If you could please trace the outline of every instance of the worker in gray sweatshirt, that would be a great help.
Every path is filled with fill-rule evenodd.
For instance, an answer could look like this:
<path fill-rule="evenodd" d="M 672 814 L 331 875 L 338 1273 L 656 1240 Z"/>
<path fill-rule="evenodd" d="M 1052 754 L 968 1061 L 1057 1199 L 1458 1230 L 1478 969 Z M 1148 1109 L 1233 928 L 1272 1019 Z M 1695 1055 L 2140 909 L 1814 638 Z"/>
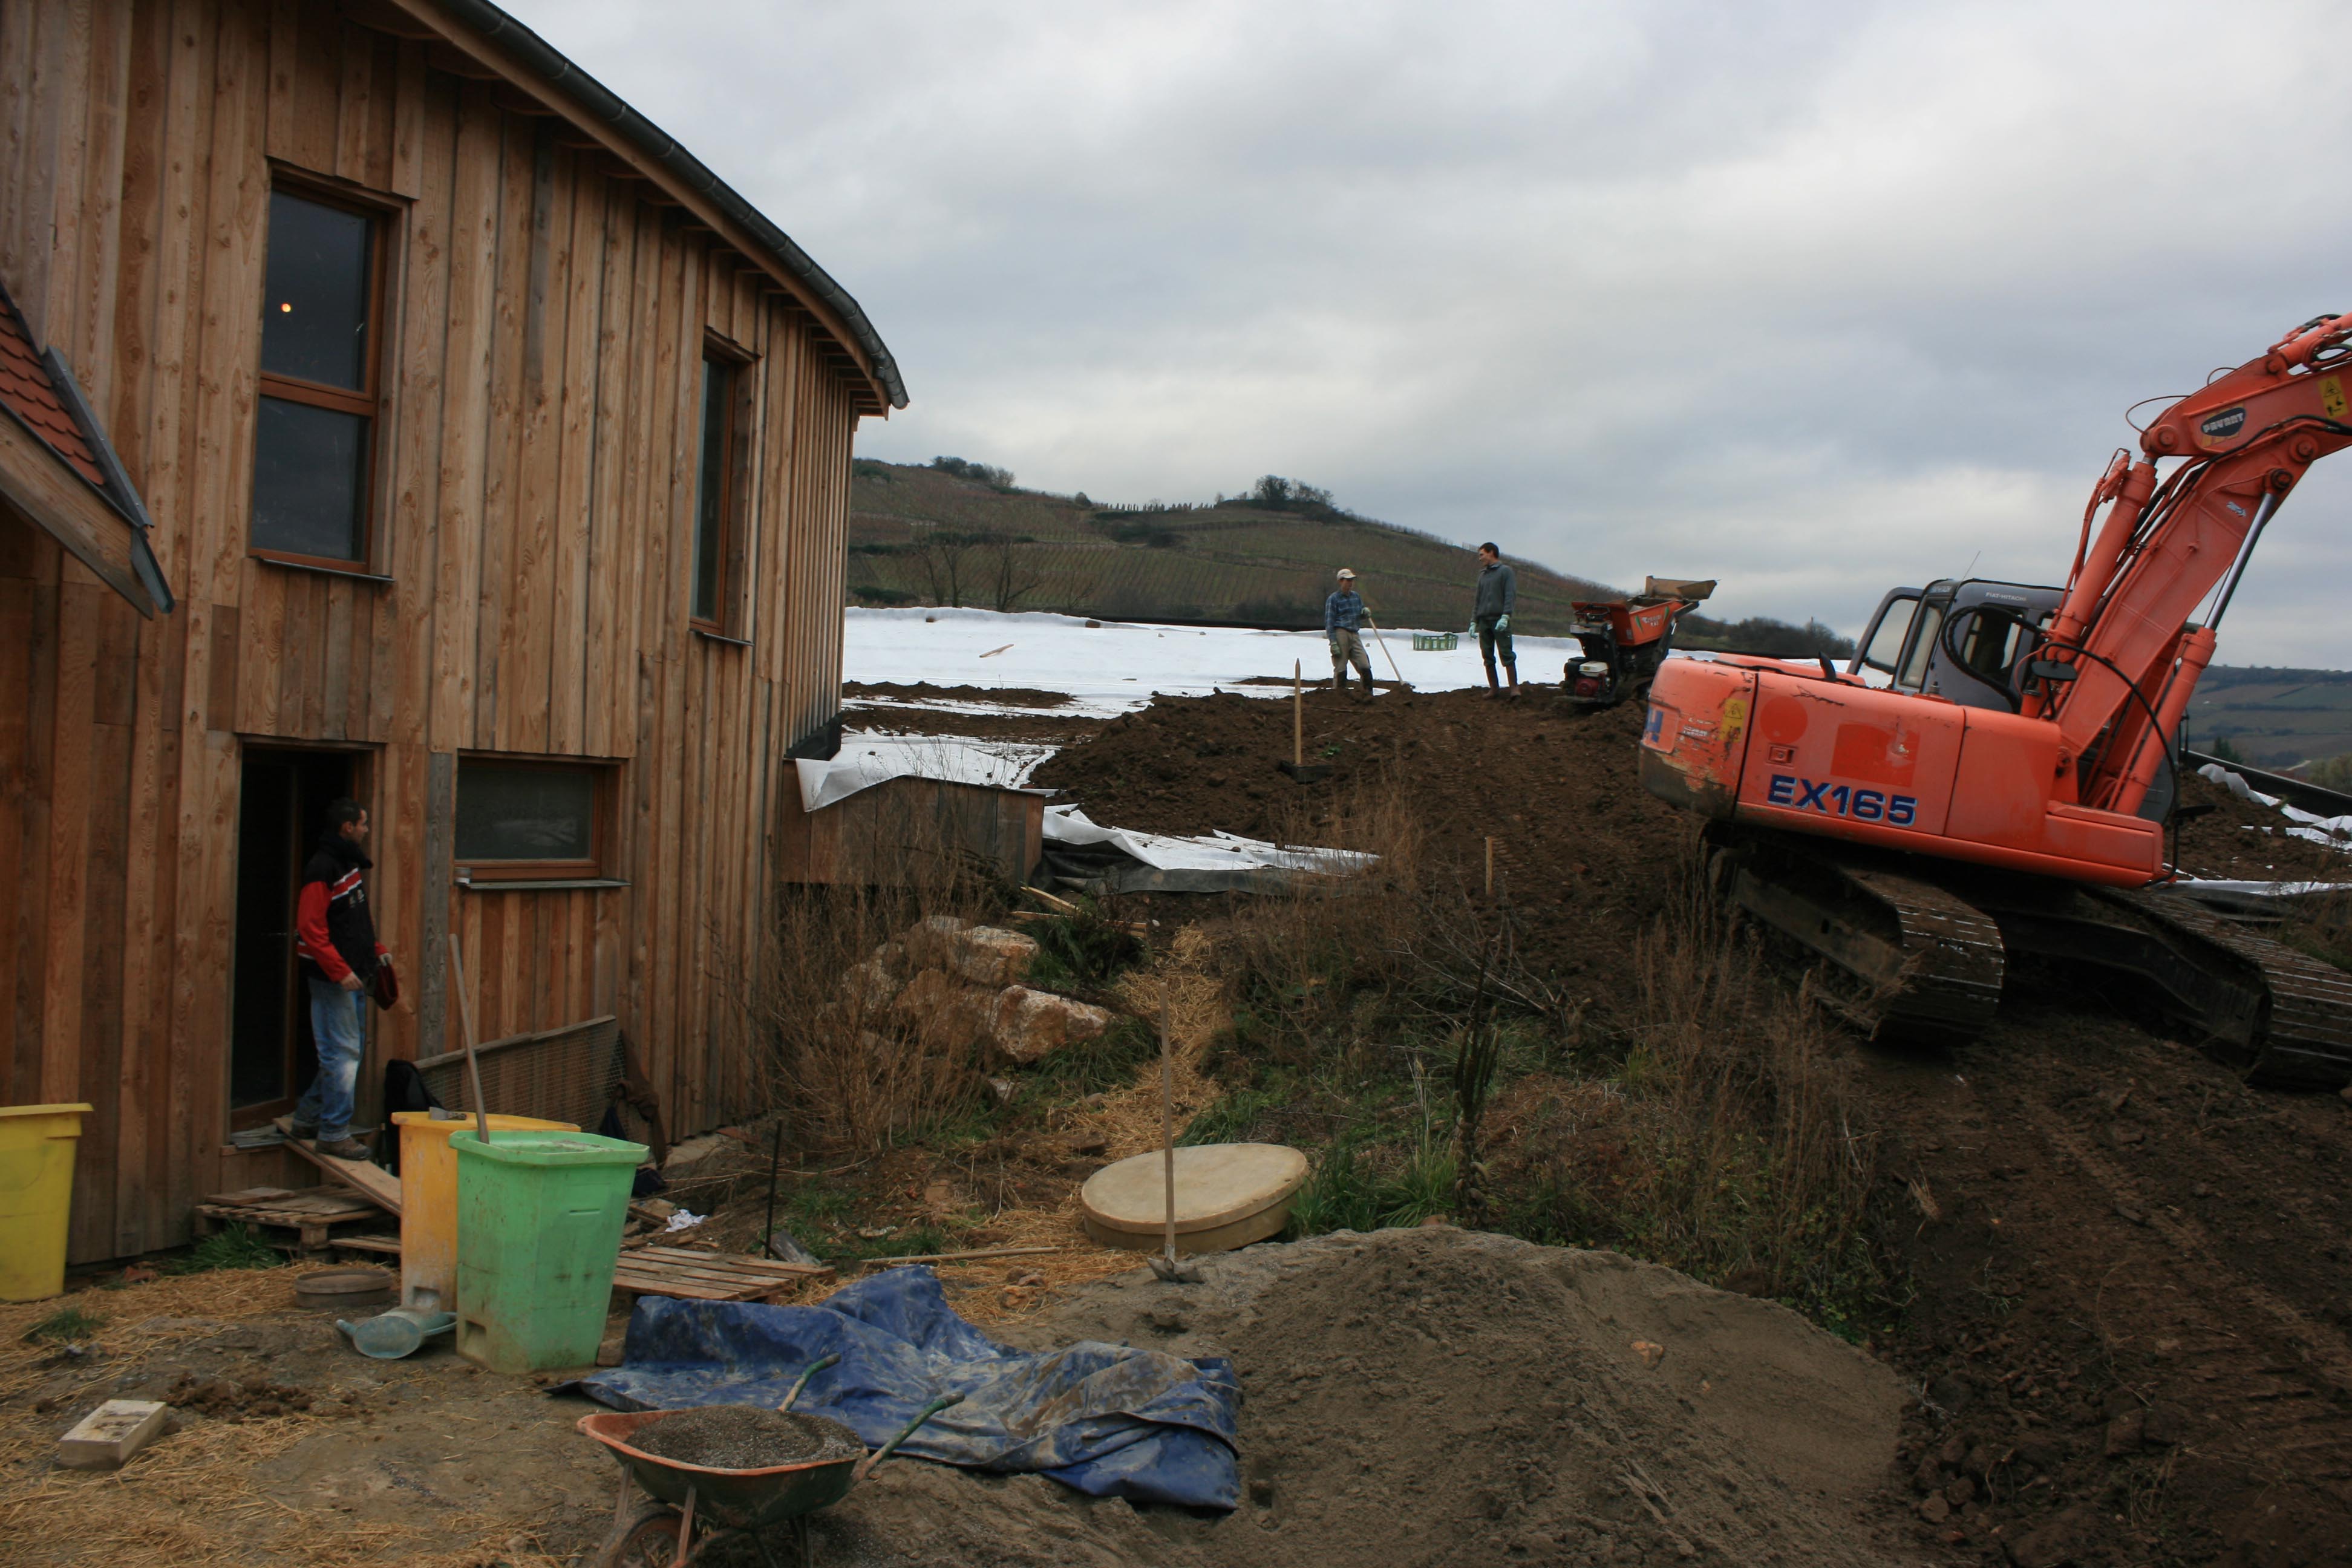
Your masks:
<path fill-rule="evenodd" d="M 1490 698 L 1497 693 L 1496 660 L 1498 656 L 1508 679 L 1508 694 L 1515 699 L 1520 696 L 1510 626 L 1511 617 L 1517 601 L 1514 569 L 1501 563 L 1497 547 L 1490 541 L 1479 546 L 1478 556 L 1483 567 L 1475 587 L 1473 626 L 1477 637 L 1488 689 L 1479 695 Z"/>

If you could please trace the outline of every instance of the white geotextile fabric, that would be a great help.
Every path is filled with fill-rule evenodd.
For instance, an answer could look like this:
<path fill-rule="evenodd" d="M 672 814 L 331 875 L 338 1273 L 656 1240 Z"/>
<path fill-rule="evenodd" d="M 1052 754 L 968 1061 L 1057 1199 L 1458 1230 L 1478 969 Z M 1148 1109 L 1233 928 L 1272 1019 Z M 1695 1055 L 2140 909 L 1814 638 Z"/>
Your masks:
<path fill-rule="evenodd" d="M 1378 858 L 1370 854 L 1307 847 L 1281 846 L 1221 832 L 1200 837 L 1162 836 L 1100 826 L 1074 806 L 1047 806 L 1043 832 L 1046 843 L 1082 847 L 1108 847 L 1154 869 L 1181 871 L 1297 870 L 1330 875 L 1348 875 L 1370 866 Z"/>
<path fill-rule="evenodd" d="M 886 737 L 854 733 L 845 735 L 840 753 L 831 761 L 794 760 L 804 811 L 814 812 L 874 785 L 897 777 L 914 777 L 1010 789 L 1023 788 L 1030 773 L 1055 749 L 1045 745 L 971 742 L 950 737 Z"/>
<path fill-rule="evenodd" d="M 2200 775 L 2230 790 L 2237 797 L 2280 812 L 2294 825 L 2284 829 L 2289 835 L 2341 848 L 2352 847 L 2352 813 L 2327 818 L 2284 803 L 2281 798 L 2255 791 L 2242 776 L 2218 763 L 2207 763 L 2197 770 Z"/>

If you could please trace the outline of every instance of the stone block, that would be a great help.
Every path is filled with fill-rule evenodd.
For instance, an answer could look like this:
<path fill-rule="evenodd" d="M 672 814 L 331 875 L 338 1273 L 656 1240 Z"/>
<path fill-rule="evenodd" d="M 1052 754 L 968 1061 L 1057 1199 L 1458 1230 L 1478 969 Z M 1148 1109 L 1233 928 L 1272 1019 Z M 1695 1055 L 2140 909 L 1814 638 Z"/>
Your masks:
<path fill-rule="evenodd" d="M 164 1431 L 169 1407 L 160 1401 L 108 1400 L 81 1420 L 58 1441 L 56 1462 L 62 1468 L 109 1471 L 119 1468 Z"/>
<path fill-rule="evenodd" d="M 961 978 L 976 984 L 1001 986 L 1018 984 L 1027 975 L 1040 950 L 1037 942 L 1023 933 L 994 927 L 972 926 L 954 935 L 946 952 L 948 969 Z"/>

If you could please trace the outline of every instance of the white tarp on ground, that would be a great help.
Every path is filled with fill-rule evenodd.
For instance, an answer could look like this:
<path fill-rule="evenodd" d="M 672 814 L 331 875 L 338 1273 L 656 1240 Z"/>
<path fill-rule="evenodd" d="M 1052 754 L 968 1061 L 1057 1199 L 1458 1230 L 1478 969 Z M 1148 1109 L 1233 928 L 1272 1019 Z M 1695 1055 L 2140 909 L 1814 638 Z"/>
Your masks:
<path fill-rule="evenodd" d="M 1198 837 L 1155 835 L 1100 826 L 1074 806 L 1048 806 L 1043 826 L 1049 866 L 1066 884 L 1111 892 L 1151 890 L 1178 891 L 1265 890 L 1307 876 L 1348 876 L 1370 867 L 1378 858 L 1365 853 L 1268 843 L 1221 832 Z"/>
<path fill-rule="evenodd" d="M 2284 804 L 2281 798 L 2255 791 L 2242 776 L 2217 763 L 2208 763 L 2197 770 L 2200 775 L 2230 790 L 2235 796 L 2278 811 L 2294 825 L 2284 829 L 2288 835 L 2339 848 L 2352 849 L 2352 813 L 2329 818 Z"/>
<path fill-rule="evenodd" d="M 1153 694 L 1205 695 L 1219 689 L 1270 697 L 1286 695 L 1286 687 L 1239 685 L 1253 677 L 1291 679 L 1295 662 L 1309 682 L 1331 677 L 1328 645 L 1320 631 L 1269 631 L 1108 622 L 1090 628 L 1083 618 L 1040 612 L 1000 613 L 971 609 L 850 607 L 845 616 L 844 676 L 854 682 L 1032 689 L 1069 693 L 1072 704 L 1049 710 L 1004 710 L 1110 716 L 1141 708 Z M 1366 650 L 1379 680 L 1391 680 L 1391 657 L 1402 679 L 1423 690 L 1458 689 L 1485 684 L 1475 638 L 1455 629 L 1460 646 L 1449 652 L 1414 652 L 1412 628 L 1383 628 L 1386 655 L 1366 629 Z M 1564 661 L 1581 655 L 1574 639 L 1520 637 L 1516 644 L 1522 680 L 1558 683 Z M 890 700 L 858 699 L 853 706 L 901 705 Z M 1465 624 L 1472 588 L 1464 584 Z"/>
<path fill-rule="evenodd" d="M 1010 789 L 1024 787 L 1030 773 L 1055 750 L 1052 746 L 954 737 L 879 736 L 853 731 L 845 733 L 840 752 L 830 761 L 795 759 L 803 811 L 814 812 L 890 778 L 908 776 Z"/>

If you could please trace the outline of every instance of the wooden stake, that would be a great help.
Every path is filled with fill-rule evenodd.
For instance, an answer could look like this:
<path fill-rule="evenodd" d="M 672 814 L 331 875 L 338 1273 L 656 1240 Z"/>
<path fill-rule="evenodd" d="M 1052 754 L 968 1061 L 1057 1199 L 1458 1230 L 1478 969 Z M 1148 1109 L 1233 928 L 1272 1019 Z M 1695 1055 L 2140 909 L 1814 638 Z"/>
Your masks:
<path fill-rule="evenodd" d="M 1491 836 L 1485 837 L 1485 883 L 1486 896 L 1491 900 L 1494 889 L 1495 838 Z"/>
<path fill-rule="evenodd" d="M 487 1119 L 487 1110 L 478 1071 L 470 1007 L 457 932 L 451 931 L 449 938 L 449 960 L 458 1000 L 471 1092 L 478 1122 L 478 1135 L 486 1147 L 491 1140 Z"/>
<path fill-rule="evenodd" d="M 1294 660 L 1294 767 L 1303 767 L 1303 661 Z"/>
<path fill-rule="evenodd" d="M 1165 1260 L 1171 1274 L 1177 1267 L 1175 1205 L 1176 1200 L 1172 1135 L 1172 1059 L 1171 1047 L 1169 1005 L 1164 990 L 1160 1002 L 1159 1024 L 1161 1068 L 1164 1193 L 1165 1198 L 1164 1228 Z"/>

